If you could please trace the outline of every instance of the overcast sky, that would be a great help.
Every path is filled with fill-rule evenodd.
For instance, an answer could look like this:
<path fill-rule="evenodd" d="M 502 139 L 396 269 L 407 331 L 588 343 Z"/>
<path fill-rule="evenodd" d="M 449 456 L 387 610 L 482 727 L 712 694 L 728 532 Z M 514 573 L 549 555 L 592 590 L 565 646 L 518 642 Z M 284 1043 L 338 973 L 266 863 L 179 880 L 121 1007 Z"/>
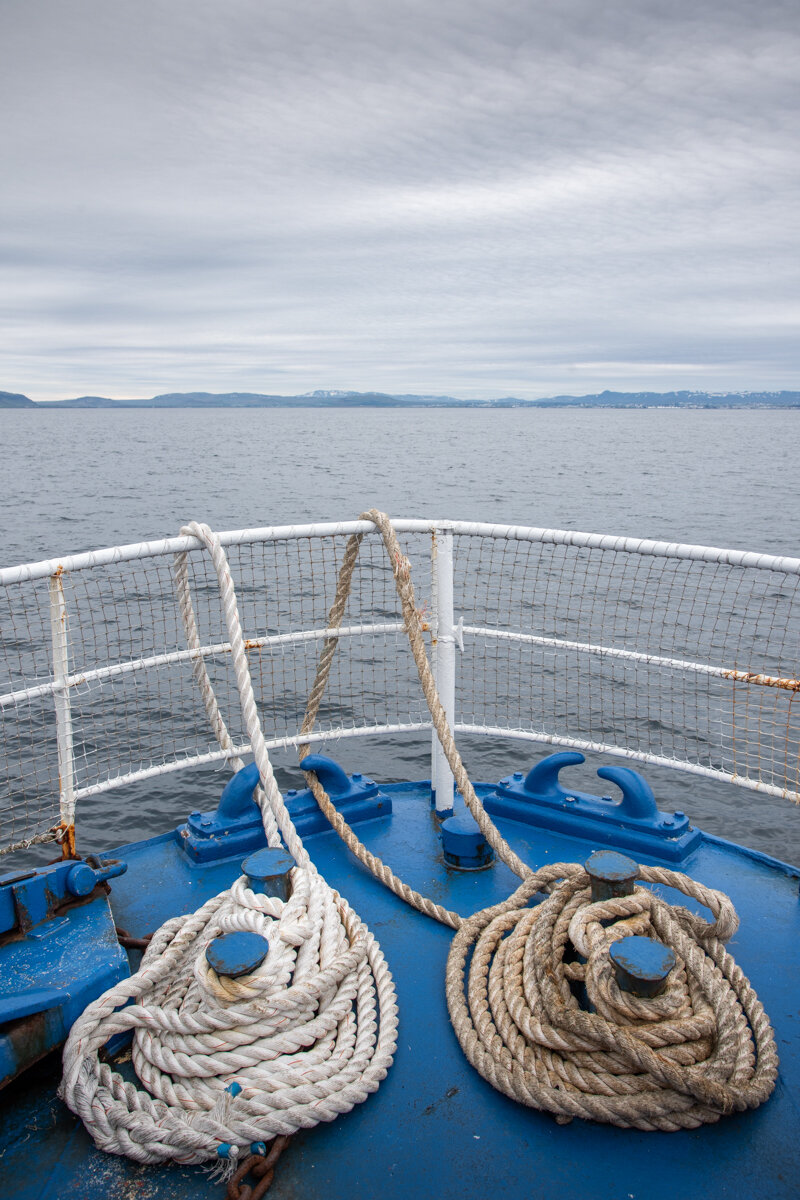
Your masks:
<path fill-rule="evenodd" d="M 171 390 L 299 392 L 320 388 L 528 397 L 618 389 L 799 388 L 798 132 L 800 5 L 794 0 L 281 0 L 0 0 L 0 388 L 42 399 L 91 394 L 133 398 Z"/>

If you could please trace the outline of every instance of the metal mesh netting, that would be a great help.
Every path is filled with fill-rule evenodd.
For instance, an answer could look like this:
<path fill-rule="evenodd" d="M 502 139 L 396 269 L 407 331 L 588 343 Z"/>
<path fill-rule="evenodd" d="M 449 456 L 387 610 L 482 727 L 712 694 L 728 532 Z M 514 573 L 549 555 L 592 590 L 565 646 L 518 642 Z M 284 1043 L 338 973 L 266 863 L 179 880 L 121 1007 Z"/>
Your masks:
<path fill-rule="evenodd" d="M 456 607 L 466 627 L 465 651 L 459 662 L 458 723 L 538 733 L 561 744 L 630 751 L 632 757 L 681 763 L 796 795 L 800 790 L 800 705 L 797 681 L 800 626 L 799 577 L 776 571 L 602 549 L 461 536 L 455 545 Z M 770 677 L 773 685 L 743 680 L 748 672 Z"/>
<path fill-rule="evenodd" d="M 521 733 L 544 741 L 625 751 L 644 761 L 668 761 L 798 798 L 799 712 L 796 679 L 800 624 L 797 574 L 623 551 L 455 532 L 455 617 L 464 619 L 464 652 L 458 655 L 456 721 L 461 728 Z M 59 582 L 66 614 L 67 687 L 60 678 L 51 622 L 52 585 L 47 578 L 0 587 L 0 851 L 54 835 L 65 800 L 80 800 L 124 781 L 219 757 L 194 677 L 175 596 L 172 555 L 162 555 L 65 572 Z M 264 733 L 269 743 L 297 739 L 347 538 L 331 535 L 245 542 L 228 550 Z M 429 721 L 402 625 L 391 569 L 377 535 L 364 538 L 341 638 L 315 731 L 324 734 L 425 727 Z M 189 579 L 204 656 L 224 717 L 236 746 L 245 743 L 215 573 L 205 551 L 188 554 Z M 411 561 L 418 603 L 431 618 L 431 533 L 403 533 L 400 539 Z M 725 670 L 783 679 L 783 686 L 767 686 L 721 675 Z M 63 770 L 60 781 L 56 712 L 60 701 Z"/>
<path fill-rule="evenodd" d="M 206 756 L 220 757 L 193 674 L 176 597 L 171 555 L 79 570 L 61 577 L 67 620 L 74 791 L 79 812 L 81 798 L 135 775 L 173 768 Z M 229 556 L 262 724 L 268 743 L 297 736 L 313 680 L 346 537 L 232 545 Z M 0 588 L 0 633 L 3 649 L 0 678 L 0 842 L 3 851 L 53 833 L 59 821 L 59 781 L 48 580 Z M 373 537 L 364 543 L 346 622 L 349 631 L 341 640 L 315 732 L 344 732 L 358 728 L 426 724 L 428 718 L 406 642 L 391 571 L 381 544 Z M 215 573 L 207 553 L 191 551 L 187 563 L 194 607 L 209 674 L 234 744 L 247 749 Z M 423 539 L 421 589 L 430 578 L 429 539 Z"/>

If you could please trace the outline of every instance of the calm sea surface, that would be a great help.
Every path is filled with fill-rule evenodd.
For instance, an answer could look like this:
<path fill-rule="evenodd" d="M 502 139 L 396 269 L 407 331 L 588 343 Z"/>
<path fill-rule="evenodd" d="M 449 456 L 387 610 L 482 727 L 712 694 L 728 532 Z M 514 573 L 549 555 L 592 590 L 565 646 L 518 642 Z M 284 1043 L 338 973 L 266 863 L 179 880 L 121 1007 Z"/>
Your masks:
<path fill-rule="evenodd" d="M 0 519 L 0 565 L 174 534 L 189 519 L 204 520 L 217 529 L 353 517 L 374 505 L 396 516 L 454 518 L 568 528 L 795 554 L 799 553 L 800 479 L 796 464 L 800 433 L 800 411 L 558 410 L 463 411 L 323 410 L 7 411 L 1 413 L 3 504 Z M 800 813 L 792 804 L 673 771 L 646 768 L 662 808 L 683 808 L 699 826 L 793 861 L 800 861 Z M 192 781 L 142 785 L 133 827 L 129 809 L 123 822 L 113 793 L 86 804 L 83 837 L 97 848 L 171 827 L 196 803 L 202 772 L 187 772 Z M 428 741 L 377 746 L 368 738 L 356 746 L 341 742 L 335 752 L 346 766 L 385 780 L 397 775 L 424 777 L 429 773 Z M 491 780 L 537 756 L 530 746 L 468 744 L 468 765 L 476 778 Z M 218 774 L 204 776 L 213 793 L 225 781 Z M 575 785 L 598 791 L 589 774 Z"/>

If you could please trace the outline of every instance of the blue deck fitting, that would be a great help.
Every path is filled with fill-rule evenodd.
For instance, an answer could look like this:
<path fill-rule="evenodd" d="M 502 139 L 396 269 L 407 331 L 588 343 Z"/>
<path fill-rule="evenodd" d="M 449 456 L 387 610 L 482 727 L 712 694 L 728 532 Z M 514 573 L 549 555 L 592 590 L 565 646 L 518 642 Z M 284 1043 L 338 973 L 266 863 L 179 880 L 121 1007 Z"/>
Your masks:
<path fill-rule="evenodd" d="M 796 1200 L 800 1158 L 796 1099 L 800 1092 L 800 1031 L 795 973 L 775 966 L 793 962 L 800 935 L 797 869 L 702 833 L 688 870 L 692 877 L 729 894 L 742 919 L 732 951 L 760 997 L 779 1037 L 780 1073 L 775 1093 L 762 1108 L 726 1117 L 717 1124 L 669 1134 L 614 1128 L 576 1120 L 566 1126 L 495 1091 L 466 1060 L 451 1029 L 443 978 L 453 933 L 409 908 L 358 863 L 329 828 L 307 846 L 328 883 L 344 895 L 381 944 L 398 989 L 402 1029 L 393 1066 L 376 1092 L 346 1115 L 299 1133 L 279 1162 L 269 1200 L 409 1200 L 479 1200 L 487 1194 L 509 1200 L 620 1200 L 632 1194 L 639 1200 L 700 1200 L 724 1196 L 726 1200 Z M 78 1120 L 55 1097 L 61 1065 L 54 1059 L 34 1067 L 0 1095 L 0 1138 L 3 1148 L 0 1194 L 4 1200 L 99 1200 L 142 1193 L 155 1200 L 220 1200 L 220 1185 L 200 1166 L 143 1167 L 97 1149 Z M 438 825 L 431 817 L 429 782 L 383 784 L 394 805 L 393 819 L 372 821 L 363 840 L 413 887 L 464 916 L 507 899 L 519 882 L 504 863 L 476 872 L 444 869 Z M 191 912 L 240 877 L 242 857 L 199 864 L 189 859 L 170 832 L 119 850 L 130 869 L 112 886 L 111 903 L 118 924 L 136 936 L 146 935 L 172 916 Z M 500 819 L 497 826 L 517 854 L 533 868 L 552 862 L 584 862 L 601 843 L 593 834 L 582 841 L 569 832 L 544 834 L 529 823 Z M 480 782 L 475 788 L 482 799 L 496 789 Z M 130 1062 L 119 1063 L 120 1072 L 132 1071 Z"/>
<path fill-rule="evenodd" d="M 246 858 L 242 864 L 242 870 L 252 891 L 287 901 L 291 893 L 290 871 L 296 864 L 290 854 L 282 848 L 265 847 Z"/>
<path fill-rule="evenodd" d="M 218 975 L 233 978 L 251 974 L 263 961 L 269 952 L 269 944 L 266 938 L 258 934 L 243 931 L 224 934 L 217 937 L 210 942 L 206 950 L 206 961 Z"/>
<path fill-rule="evenodd" d="M 259 781 L 258 768 L 254 762 L 236 773 L 226 786 L 215 811 L 193 812 L 173 835 L 189 859 L 194 863 L 205 864 L 248 855 L 266 846 L 261 813 L 252 796 Z M 335 806 L 349 824 L 391 814 L 391 801 L 372 780 L 357 773 L 349 777 L 332 759 L 319 755 L 310 755 L 301 764 L 305 770 L 315 770 Z M 309 789 L 291 789 L 284 794 L 287 808 L 301 837 L 328 829 L 329 825 Z"/>
<path fill-rule="evenodd" d="M 441 839 L 445 862 L 450 866 L 460 870 L 479 870 L 490 865 L 495 857 L 493 849 L 486 841 L 472 816 L 468 812 L 446 818 L 441 825 Z"/>
<path fill-rule="evenodd" d="M 637 863 L 627 856 L 614 851 L 596 851 L 586 860 L 585 869 L 590 878 L 592 900 L 596 902 L 632 894 L 639 869 Z"/>
<path fill-rule="evenodd" d="M 609 954 L 613 964 L 617 981 L 621 989 L 640 997 L 653 998 L 662 992 L 670 973 L 676 964 L 676 957 L 672 949 L 651 938 L 640 936 L 630 936 L 617 941 L 610 947 Z"/>
<path fill-rule="evenodd" d="M 309 755 L 299 764 L 303 770 L 315 772 L 337 810 L 350 825 L 380 816 L 390 816 L 392 811 L 392 802 L 390 797 L 379 789 L 374 781 L 358 772 L 349 777 L 333 759 L 320 755 Z M 299 791 L 290 790 L 286 795 L 287 806 L 300 836 L 327 831 L 330 826 L 317 804 L 310 789 Z"/>
<path fill-rule="evenodd" d="M 42 868 L 0 876 L 0 1087 L 60 1043 L 88 1003 L 129 974 L 128 957 L 119 945 L 103 881 L 124 874 L 127 864 L 117 861 L 102 862 L 93 867 L 85 862 L 65 861 Z"/>
<path fill-rule="evenodd" d="M 567 790 L 559 782 L 559 772 L 563 767 L 584 763 L 584 755 L 574 751 L 564 751 L 547 756 L 534 766 L 525 777 L 518 772 L 501 780 L 484 802 L 487 812 L 494 816 L 504 816 L 527 824 L 592 840 L 597 843 L 675 862 L 682 862 L 698 845 L 701 834 L 690 826 L 684 812 L 662 812 L 657 808 L 653 792 L 646 780 L 637 772 L 628 767 L 604 766 L 598 769 L 597 775 L 616 784 L 622 791 L 622 801 L 614 802 L 611 798 Z"/>
<path fill-rule="evenodd" d="M 254 791 L 259 782 L 258 767 L 253 763 L 238 771 L 224 788 L 217 808 L 210 812 L 192 812 L 185 824 L 176 830 L 176 835 L 186 853 L 193 861 L 203 863 L 245 854 L 265 844 L 261 814 L 253 798 Z"/>

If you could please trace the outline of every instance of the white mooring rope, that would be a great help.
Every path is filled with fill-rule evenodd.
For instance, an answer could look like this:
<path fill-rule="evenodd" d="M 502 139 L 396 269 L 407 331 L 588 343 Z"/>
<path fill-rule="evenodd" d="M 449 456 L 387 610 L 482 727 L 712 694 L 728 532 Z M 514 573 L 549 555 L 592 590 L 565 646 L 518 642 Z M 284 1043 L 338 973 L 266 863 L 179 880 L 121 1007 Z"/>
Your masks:
<path fill-rule="evenodd" d="M 231 573 L 220 540 L 205 526 L 193 524 L 182 532 L 198 536 L 210 551 L 218 576 L 243 714 L 262 782 L 257 795 L 269 846 L 279 846 L 283 840 L 298 865 L 290 872 L 292 892 L 287 902 L 252 891 L 244 877 L 190 915 L 169 920 L 155 934 L 138 971 L 93 1002 L 71 1029 L 64 1051 L 63 1100 L 82 1120 L 100 1148 L 144 1162 L 227 1163 L 230 1171 L 254 1144 L 335 1118 L 374 1092 L 390 1067 L 396 1045 L 397 1007 L 393 982 L 378 943 L 356 914 L 317 872 L 294 827 L 275 781 L 257 713 Z M 270 948 L 260 967 L 237 979 L 218 975 L 206 960 L 205 949 L 216 936 L 233 932 L 260 933 Z M 127 1081 L 99 1058 L 101 1049 L 112 1036 L 133 1029 L 133 1064 L 147 1092 Z M 183 560 L 177 563 L 178 592 L 191 646 L 196 633 Z M 220 743 L 230 739 L 214 698 L 203 695 Z M 195 672 L 201 687 L 208 678 L 204 668 Z"/>

